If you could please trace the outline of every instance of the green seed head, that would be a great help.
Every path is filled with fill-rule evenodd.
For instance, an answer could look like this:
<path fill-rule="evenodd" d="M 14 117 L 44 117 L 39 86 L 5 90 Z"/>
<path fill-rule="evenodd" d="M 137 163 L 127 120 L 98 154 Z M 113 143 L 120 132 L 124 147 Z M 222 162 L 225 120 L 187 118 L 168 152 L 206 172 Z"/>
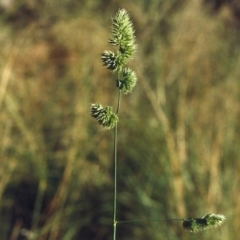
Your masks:
<path fill-rule="evenodd" d="M 101 125 L 106 129 L 110 129 L 114 128 L 118 121 L 118 116 L 112 111 L 112 107 L 108 106 L 106 107 L 102 107 L 101 104 L 97 103 L 91 105 L 91 111 L 92 117 L 94 117 L 99 123 Z"/>
<path fill-rule="evenodd" d="M 197 232 L 205 230 L 209 228 L 220 226 L 226 219 L 225 216 L 218 214 L 214 214 L 208 214 L 201 218 L 194 218 L 184 219 L 183 226 L 184 229 L 191 232 Z"/>

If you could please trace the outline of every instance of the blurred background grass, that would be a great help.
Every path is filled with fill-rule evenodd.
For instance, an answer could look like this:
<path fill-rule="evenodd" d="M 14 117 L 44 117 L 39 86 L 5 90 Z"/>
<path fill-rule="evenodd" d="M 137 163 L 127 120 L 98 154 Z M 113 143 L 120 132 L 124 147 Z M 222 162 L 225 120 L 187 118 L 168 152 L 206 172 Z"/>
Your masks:
<path fill-rule="evenodd" d="M 138 83 L 133 93 L 123 98 L 120 114 L 119 135 L 118 220 L 166 218 L 199 217 L 211 212 L 223 214 L 227 217 L 226 223 L 220 228 L 196 234 L 185 232 L 180 221 L 153 222 L 118 224 L 117 239 L 181 239 L 185 240 L 200 239 L 236 239 L 238 235 L 240 206 L 239 182 L 240 104 L 240 4 L 233 0 L 170 0 L 166 1 L 146 0 L 133 1 L 55 0 L 42 0 L 2 1 L 0 9 L 0 57 L 0 214 L 0 239 L 17 239 L 64 240 L 77 239 L 90 240 L 111 239 L 112 233 L 113 133 L 103 130 L 90 116 L 90 102 L 100 102 L 104 105 L 116 105 L 116 92 L 115 83 L 108 71 L 101 65 L 100 54 L 109 47 L 107 41 L 110 37 L 111 18 L 120 7 L 128 11 L 135 26 L 138 49 L 135 59 L 130 63 L 138 76 Z"/>

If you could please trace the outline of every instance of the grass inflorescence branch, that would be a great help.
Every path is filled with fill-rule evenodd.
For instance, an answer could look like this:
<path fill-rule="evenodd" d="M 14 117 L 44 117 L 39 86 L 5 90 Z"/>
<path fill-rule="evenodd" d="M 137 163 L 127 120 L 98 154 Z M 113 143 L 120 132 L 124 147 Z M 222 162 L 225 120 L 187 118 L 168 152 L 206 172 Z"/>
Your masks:
<path fill-rule="evenodd" d="M 119 221 L 116 223 L 120 224 L 125 223 L 131 223 L 148 222 L 155 221 L 153 222 L 164 221 L 183 221 L 183 228 L 187 231 L 195 233 L 211 228 L 219 226 L 226 220 L 226 217 L 223 215 L 211 213 L 212 214 L 208 214 L 201 218 L 190 218 L 184 219 L 180 218 L 160 219 L 155 219 L 135 220 Z"/>

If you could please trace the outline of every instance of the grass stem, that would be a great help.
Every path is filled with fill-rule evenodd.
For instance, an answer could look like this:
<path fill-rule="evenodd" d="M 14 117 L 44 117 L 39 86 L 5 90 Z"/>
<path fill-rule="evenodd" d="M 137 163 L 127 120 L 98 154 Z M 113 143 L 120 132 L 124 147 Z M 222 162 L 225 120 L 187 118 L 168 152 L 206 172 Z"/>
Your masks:
<path fill-rule="evenodd" d="M 116 240 L 116 227 L 117 223 L 116 219 L 117 211 L 117 136 L 118 130 L 117 126 L 118 126 L 116 123 L 114 130 L 114 181 L 113 198 L 113 240 Z M 119 90 L 118 93 L 118 98 L 116 114 L 118 114 L 120 108 L 121 96 L 121 90 Z"/>
<path fill-rule="evenodd" d="M 119 223 L 127 223 L 142 222 L 151 222 L 156 221 L 154 222 L 163 221 L 171 221 L 176 220 L 174 221 L 179 220 L 184 221 L 184 219 L 178 218 L 174 218 L 170 219 L 152 219 L 138 220 L 134 220 L 120 221 L 116 222 Z"/>

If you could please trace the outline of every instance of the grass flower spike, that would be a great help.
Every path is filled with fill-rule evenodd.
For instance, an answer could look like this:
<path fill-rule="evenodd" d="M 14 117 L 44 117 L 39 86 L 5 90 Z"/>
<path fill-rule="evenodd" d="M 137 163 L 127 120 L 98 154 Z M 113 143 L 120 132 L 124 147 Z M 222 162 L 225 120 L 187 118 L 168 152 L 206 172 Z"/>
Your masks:
<path fill-rule="evenodd" d="M 135 85 L 137 80 L 135 72 L 133 71 L 129 68 L 124 68 L 123 71 L 122 76 L 123 74 L 123 78 L 122 80 L 118 79 L 117 82 L 117 87 L 121 90 L 126 94 L 131 93 Z"/>
<path fill-rule="evenodd" d="M 104 108 L 100 105 L 102 104 L 96 103 L 98 104 L 93 104 L 91 105 L 91 109 L 92 117 L 96 118 L 96 119 L 99 123 L 101 125 L 106 129 L 112 129 L 116 124 L 118 120 L 118 116 L 112 111 L 112 107 L 108 106 Z"/>
<path fill-rule="evenodd" d="M 109 40 L 109 44 L 119 46 L 119 49 L 121 53 L 127 56 L 127 58 L 128 58 L 132 57 L 136 50 L 135 38 L 134 33 L 135 32 L 133 26 L 131 22 L 128 14 L 125 9 L 123 9 L 118 11 L 118 12 L 112 20 L 112 39 Z"/>
<path fill-rule="evenodd" d="M 118 46 L 119 48 L 117 52 L 115 53 L 111 51 L 105 51 L 102 55 L 102 60 L 105 67 L 106 65 L 108 69 L 112 71 L 117 72 L 121 71 L 124 65 L 126 65 L 127 61 L 131 58 L 132 58 L 134 53 L 136 52 L 136 47 L 137 49 L 135 42 L 134 29 L 129 17 L 125 9 L 123 9 L 118 11 L 118 12 L 112 20 L 112 39 L 109 40 L 109 43 L 114 46 Z"/>
<path fill-rule="evenodd" d="M 208 229 L 209 228 L 220 226 L 226 219 L 225 216 L 218 214 L 208 214 L 201 218 L 194 218 L 184 219 L 183 226 L 184 229 L 193 233 Z"/>
<path fill-rule="evenodd" d="M 120 9 L 112 19 L 112 39 L 108 40 L 110 44 L 118 47 L 118 51 L 105 50 L 101 55 L 101 59 L 106 67 L 117 75 L 116 79 L 116 85 L 119 91 L 117 109 L 115 113 L 113 113 L 112 107 L 107 107 L 103 108 L 101 104 L 95 103 L 91 105 L 91 113 L 94 118 L 106 129 L 110 129 L 114 128 L 117 124 L 118 120 L 118 114 L 120 103 L 121 96 L 121 92 L 126 94 L 131 93 L 137 81 L 136 75 L 134 71 L 126 66 L 127 61 L 131 58 L 136 51 L 136 46 L 135 42 L 134 29 L 128 14 L 125 9 Z"/>
<path fill-rule="evenodd" d="M 105 66 L 110 70 L 114 71 L 117 67 L 118 63 L 117 62 L 118 57 L 117 56 L 114 52 L 110 51 L 104 51 L 104 53 L 102 55 L 102 60 L 104 64 L 104 66 Z"/>
<path fill-rule="evenodd" d="M 123 66 L 126 64 L 128 59 L 127 59 L 125 55 L 124 55 L 119 52 L 115 53 L 111 51 L 107 51 L 106 49 L 102 55 L 101 59 L 102 57 L 103 65 L 105 66 L 110 70 L 114 72 L 118 72 L 122 70 Z"/>

